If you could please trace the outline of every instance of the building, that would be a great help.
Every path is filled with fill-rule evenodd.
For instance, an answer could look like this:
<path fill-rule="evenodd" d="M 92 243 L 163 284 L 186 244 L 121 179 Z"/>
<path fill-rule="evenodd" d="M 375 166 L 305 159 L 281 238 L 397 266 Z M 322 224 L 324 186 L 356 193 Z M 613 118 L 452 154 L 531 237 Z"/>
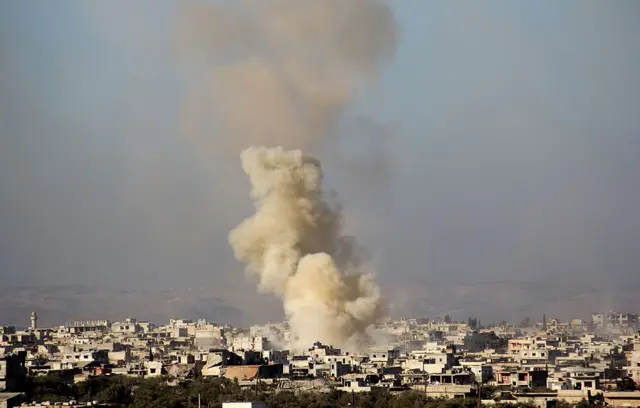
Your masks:
<path fill-rule="evenodd" d="M 376 349 L 369 352 L 368 357 L 369 361 L 377 367 L 385 367 L 393 364 L 394 359 L 399 358 L 399 350 L 393 349 Z"/>
<path fill-rule="evenodd" d="M 455 359 L 453 353 L 439 352 L 424 352 L 421 350 L 412 352 L 412 359 L 409 359 L 404 362 L 404 367 L 408 369 L 417 369 L 423 372 L 435 374 L 442 373 L 453 367 L 455 363 Z"/>
<path fill-rule="evenodd" d="M 481 361 L 479 362 L 459 362 L 462 368 L 471 372 L 474 374 L 476 381 L 483 383 L 487 383 L 493 376 L 493 367 Z"/>
<path fill-rule="evenodd" d="M 94 361 L 105 364 L 109 362 L 109 352 L 106 350 L 85 350 L 81 351 L 75 351 L 70 353 L 66 353 L 61 356 L 64 362 L 80 363 L 81 362 L 90 362 Z"/>
<path fill-rule="evenodd" d="M 640 342 L 638 342 L 633 345 L 634 348 L 630 355 L 629 360 L 629 365 L 625 368 L 629 376 L 634 380 L 636 384 L 640 385 Z"/>
<path fill-rule="evenodd" d="M 514 387 L 525 387 L 532 388 L 547 387 L 547 382 L 548 372 L 545 370 L 512 370 L 506 369 L 504 370 L 497 370 L 495 373 L 497 385 L 508 385 Z"/>
<path fill-rule="evenodd" d="M 222 404 L 222 408 L 267 408 L 266 404 L 262 402 L 227 402 Z"/>
<path fill-rule="evenodd" d="M 143 332 L 142 327 L 138 324 L 136 319 L 128 318 L 123 322 L 116 322 L 111 325 L 111 330 L 113 333 L 130 334 L 134 334 Z"/>
<path fill-rule="evenodd" d="M 283 366 L 279 364 L 272 364 L 270 365 L 250 365 L 230 366 L 225 369 L 224 376 L 228 379 L 242 381 L 262 379 L 273 379 L 282 377 L 283 373 Z"/>
<path fill-rule="evenodd" d="M 0 392 L 0 408 L 10 408 L 19 407 L 23 398 L 23 394 L 19 393 L 4 393 Z"/>
<path fill-rule="evenodd" d="M 15 334 L 16 331 L 15 326 L 0 325 L 0 335 L 6 335 Z"/>
<path fill-rule="evenodd" d="M 96 332 L 104 332 L 108 331 L 111 325 L 110 321 L 106 320 L 86 320 L 82 321 L 77 321 L 67 322 L 62 329 L 63 332 L 73 333 Z"/>
<path fill-rule="evenodd" d="M 463 399 L 470 396 L 475 392 L 474 387 L 476 386 L 469 384 L 446 384 L 434 385 L 430 384 L 424 388 L 420 386 L 413 387 L 414 390 L 417 390 L 423 393 L 430 398 L 447 398 L 445 399 L 454 398 L 458 398 Z"/>
<path fill-rule="evenodd" d="M 439 374 L 430 374 L 429 379 L 431 384 L 444 385 L 448 384 L 459 385 L 467 385 L 474 384 L 475 380 L 473 373 L 469 372 L 463 372 L 456 370 L 450 370 L 446 372 Z"/>
<path fill-rule="evenodd" d="M 592 324 L 596 326 L 622 326 L 634 328 L 637 328 L 640 321 L 638 314 L 619 312 L 613 310 L 605 314 L 603 313 L 596 313 L 592 314 Z"/>
<path fill-rule="evenodd" d="M 498 349 L 503 347 L 506 345 L 504 340 L 499 337 L 493 332 L 487 333 L 473 332 L 464 336 L 464 349 L 468 352 L 476 353 L 488 349 Z"/>
<path fill-rule="evenodd" d="M 201 325 L 195 329 L 194 338 L 194 345 L 199 349 L 218 348 L 222 347 L 224 332 L 221 328 L 214 325 Z"/>
<path fill-rule="evenodd" d="M 605 392 L 604 395 L 604 401 L 607 406 L 616 407 L 640 407 L 640 392 Z"/>
<path fill-rule="evenodd" d="M 26 380 L 27 369 L 25 368 L 26 352 L 18 352 L 0 356 L 0 392 L 4 391 L 11 392 L 20 389 Z"/>

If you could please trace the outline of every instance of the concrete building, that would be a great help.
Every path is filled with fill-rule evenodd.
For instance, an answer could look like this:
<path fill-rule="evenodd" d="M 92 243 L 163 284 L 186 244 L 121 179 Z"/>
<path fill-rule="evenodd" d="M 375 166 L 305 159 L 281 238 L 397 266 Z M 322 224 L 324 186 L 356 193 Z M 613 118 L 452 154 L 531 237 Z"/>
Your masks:
<path fill-rule="evenodd" d="M 26 378 L 27 371 L 25 367 L 26 352 L 22 351 L 22 352 L 8 354 L 0 357 L 0 392 L 3 391 L 11 392 L 20 389 Z"/>
<path fill-rule="evenodd" d="M 227 402 L 222 404 L 222 408 L 267 408 L 266 404 L 262 402 Z"/>
<path fill-rule="evenodd" d="M 499 370 L 495 372 L 496 382 L 497 385 L 508 385 L 514 387 L 524 387 L 533 388 L 546 387 L 547 383 L 548 372 L 545 370 Z"/>
<path fill-rule="evenodd" d="M 413 387 L 413 389 L 421 392 L 431 398 L 447 398 L 445 399 L 458 398 L 463 399 L 473 394 L 474 390 L 474 385 L 468 384 L 440 384 L 438 385 L 428 384 L 425 389 L 420 386 Z"/>
<path fill-rule="evenodd" d="M 302 378 L 310 376 L 310 370 L 313 369 L 314 363 L 311 357 L 307 356 L 293 356 L 289 359 L 289 363 L 285 370 L 291 377 L 298 378 Z"/>
<path fill-rule="evenodd" d="M 12 408 L 20 406 L 23 399 L 23 394 L 19 393 L 6 393 L 0 392 L 0 408 Z"/>
<path fill-rule="evenodd" d="M 468 352 L 480 352 L 486 349 L 498 349 L 503 348 L 506 344 L 505 340 L 500 338 L 494 332 L 486 333 L 477 332 L 473 332 L 468 334 L 464 337 L 463 344 L 464 349 Z"/>
<path fill-rule="evenodd" d="M 224 331 L 220 327 L 213 325 L 205 325 L 199 326 L 195 329 L 194 338 L 194 344 L 197 348 L 202 350 L 212 348 L 219 348 L 223 346 Z"/>
<path fill-rule="evenodd" d="M 399 350 L 393 349 L 377 349 L 369 352 L 368 357 L 369 361 L 377 367 L 384 367 L 392 365 L 394 360 L 399 358 Z"/>
<path fill-rule="evenodd" d="M 274 379 L 282 377 L 283 373 L 283 366 L 279 364 L 274 364 L 270 365 L 251 365 L 231 366 L 227 367 L 223 374 L 225 378 L 233 380 L 243 381 L 261 379 L 259 380 L 270 379 Z"/>
<path fill-rule="evenodd" d="M 116 322 L 111 325 L 111 330 L 113 333 L 128 334 L 134 334 L 143 332 L 142 327 L 138 324 L 136 319 L 128 318 L 123 322 Z"/>
<path fill-rule="evenodd" d="M 460 362 L 460 366 L 465 370 L 472 372 L 474 374 L 476 381 L 483 383 L 487 383 L 493 376 L 493 367 L 490 365 L 482 361 L 477 362 L 473 361 L 474 362 Z"/>
<path fill-rule="evenodd" d="M 94 361 L 99 363 L 103 363 L 105 364 L 109 362 L 109 352 L 106 350 L 85 350 L 81 351 L 78 351 L 67 353 L 62 356 L 62 360 L 65 362 L 77 363 L 84 362 L 90 362 Z"/>
<path fill-rule="evenodd" d="M 85 320 L 81 321 L 74 321 L 68 322 L 60 329 L 64 332 L 71 333 L 98 332 L 104 332 L 108 331 L 111 325 L 111 322 L 107 320 Z"/>
<path fill-rule="evenodd" d="M 640 385 L 640 342 L 636 342 L 633 346 L 633 350 L 630 354 L 628 367 L 625 367 L 629 376 L 636 382 L 636 384 Z"/>
<path fill-rule="evenodd" d="M 242 357 L 232 352 L 225 349 L 220 349 L 218 350 L 210 350 L 207 354 L 202 356 L 201 358 L 205 363 L 201 370 L 202 376 L 207 376 L 220 377 L 223 373 L 225 367 L 235 365 L 242 365 Z"/>
<path fill-rule="evenodd" d="M 0 335 L 7 335 L 14 334 L 16 331 L 15 326 L 0 325 Z"/>
<path fill-rule="evenodd" d="M 640 407 L 640 392 L 604 392 L 604 400 L 606 405 L 612 407 Z"/>
<path fill-rule="evenodd" d="M 473 373 L 456 370 L 450 370 L 444 373 L 436 374 L 432 374 L 428 377 L 431 384 L 444 385 L 448 384 L 461 385 L 465 385 L 474 384 L 475 378 Z"/>
<path fill-rule="evenodd" d="M 416 369 L 426 373 L 435 374 L 442 373 L 449 369 L 453 368 L 455 361 L 454 355 L 451 353 L 446 353 L 424 352 L 420 350 L 411 353 L 411 358 L 404 361 L 403 367 L 409 370 Z"/>

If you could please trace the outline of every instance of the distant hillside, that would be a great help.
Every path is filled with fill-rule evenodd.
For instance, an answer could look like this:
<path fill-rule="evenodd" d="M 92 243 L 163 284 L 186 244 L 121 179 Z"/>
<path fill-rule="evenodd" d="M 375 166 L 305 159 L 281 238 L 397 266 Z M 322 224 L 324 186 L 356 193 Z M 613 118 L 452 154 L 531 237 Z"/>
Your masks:
<path fill-rule="evenodd" d="M 488 324 L 492 320 L 503 320 L 518 321 L 524 317 L 530 317 L 533 321 L 542 319 L 543 314 L 564 319 L 573 318 L 590 318 L 591 313 L 609 310 L 613 308 L 635 312 L 640 312 L 640 287 L 628 287 L 616 291 L 575 283 L 570 284 L 509 281 L 479 282 L 473 283 L 447 283 L 423 281 L 407 286 L 390 287 L 387 291 L 397 311 L 402 314 L 414 316 L 433 316 L 446 313 L 457 319 L 464 319 L 468 316 L 481 316 Z"/>
<path fill-rule="evenodd" d="M 63 287 L 36 287 L 0 288 L 0 322 L 22 326 L 27 324 L 31 311 L 37 312 L 42 326 L 55 326 L 71 320 L 98 319 L 120 320 L 129 316 L 152 321 L 158 323 L 162 323 L 173 317 L 180 317 L 196 319 L 203 318 L 220 323 L 243 324 L 250 322 L 250 318 L 245 311 L 223 299 L 215 296 L 207 288 L 182 288 L 166 290 L 125 290 L 109 289 L 85 286 L 67 286 Z"/>
<path fill-rule="evenodd" d="M 32 310 L 39 314 L 41 326 L 56 326 L 70 320 L 95 319 L 120 320 L 130 316 L 162 323 L 173 317 L 202 318 L 221 323 L 244 325 L 281 320 L 282 308 L 276 297 L 254 293 L 254 284 L 246 282 L 232 289 L 199 287 L 162 290 L 144 289 L 123 290 L 85 286 L 47 287 L 0 287 L 0 324 L 27 325 Z M 544 312 L 550 317 L 569 318 L 575 317 L 588 318 L 592 312 L 605 311 L 613 308 L 640 313 L 640 288 L 628 287 L 616 292 L 578 284 L 551 284 L 509 281 L 466 283 L 449 283 L 423 281 L 410 284 L 384 284 L 383 293 L 391 302 L 393 316 L 421 316 L 434 318 L 448 313 L 455 319 L 464 319 L 468 316 L 478 316 L 487 323 L 504 319 L 515 322 L 525 317 L 540 321 Z"/>

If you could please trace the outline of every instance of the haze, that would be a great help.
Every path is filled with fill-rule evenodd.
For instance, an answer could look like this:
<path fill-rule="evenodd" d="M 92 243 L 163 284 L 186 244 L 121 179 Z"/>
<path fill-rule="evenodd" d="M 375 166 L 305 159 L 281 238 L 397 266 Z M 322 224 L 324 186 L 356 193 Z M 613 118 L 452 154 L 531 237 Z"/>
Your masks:
<path fill-rule="evenodd" d="M 327 188 L 337 192 L 348 228 L 366 249 L 379 281 L 392 297 L 421 297 L 415 285 L 462 285 L 511 280 L 549 289 L 583 285 L 602 295 L 591 307 L 615 306 L 620 293 L 640 290 L 640 41 L 640 2 L 536 1 L 441 2 L 398 0 L 389 3 L 396 22 L 395 50 L 379 68 L 380 77 L 360 89 L 326 129 L 326 138 L 307 146 L 322 159 Z M 252 211 L 248 184 L 239 165 L 237 136 L 224 131 L 210 110 L 217 101 L 196 94 L 196 116 L 185 115 L 195 91 L 208 84 L 207 65 L 213 56 L 180 37 L 185 15 L 176 2 L 131 1 L 67 2 L 4 1 L 0 7 L 0 287 L 85 285 L 98 287 L 155 289 L 205 287 L 229 301 L 238 296 L 257 296 L 227 242 L 227 233 Z M 268 298 L 254 301 L 277 308 Z"/>

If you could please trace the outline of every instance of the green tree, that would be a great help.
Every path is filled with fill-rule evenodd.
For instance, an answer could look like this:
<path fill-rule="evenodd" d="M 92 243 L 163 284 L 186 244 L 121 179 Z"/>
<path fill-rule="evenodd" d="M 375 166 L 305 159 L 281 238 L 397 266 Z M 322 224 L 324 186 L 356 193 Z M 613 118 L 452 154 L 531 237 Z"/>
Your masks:
<path fill-rule="evenodd" d="M 616 389 L 620 391 L 634 391 L 638 388 L 637 387 L 634 380 L 632 378 L 628 377 L 624 377 L 616 381 Z"/>
<path fill-rule="evenodd" d="M 63 402 L 67 402 L 76 398 L 76 392 L 74 386 L 62 377 L 51 375 L 53 376 L 35 377 L 30 377 L 27 379 L 25 391 L 26 396 L 29 401 L 40 401 Z"/>

